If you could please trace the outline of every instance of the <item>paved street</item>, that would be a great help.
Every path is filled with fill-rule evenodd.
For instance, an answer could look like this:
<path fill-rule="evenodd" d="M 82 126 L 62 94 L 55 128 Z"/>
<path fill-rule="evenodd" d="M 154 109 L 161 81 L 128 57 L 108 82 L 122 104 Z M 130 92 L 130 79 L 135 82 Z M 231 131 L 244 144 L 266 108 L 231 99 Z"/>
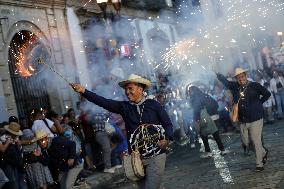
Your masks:
<path fill-rule="evenodd" d="M 259 173 L 254 173 L 255 164 L 255 160 L 253 152 L 250 156 L 244 156 L 241 146 L 239 134 L 234 134 L 230 136 L 222 136 L 225 145 L 230 152 L 230 153 L 225 156 L 221 156 L 217 150 L 217 146 L 213 140 L 210 140 L 210 145 L 212 148 L 214 153 L 214 157 L 209 159 L 201 159 L 200 156 L 203 149 L 201 145 L 194 149 L 190 149 L 190 146 L 176 147 L 173 153 L 169 155 L 166 167 L 166 172 L 163 181 L 163 187 L 166 189 L 171 189 L 180 188 L 184 189 L 205 188 L 224 188 L 237 189 L 241 188 L 258 189 L 284 188 L 284 154 L 283 150 L 284 138 L 284 121 L 271 125 L 266 125 L 264 128 L 264 139 L 265 145 L 269 150 L 269 154 L 268 161 L 263 172 Z M 121 172 L 113 176 L 102 174 L 94 175 L 88 178 L 87 182 L 94 188 L 117 188 L 132 189 L 136 188 L 135 184 L 126 182 L 121 171 Z"/>

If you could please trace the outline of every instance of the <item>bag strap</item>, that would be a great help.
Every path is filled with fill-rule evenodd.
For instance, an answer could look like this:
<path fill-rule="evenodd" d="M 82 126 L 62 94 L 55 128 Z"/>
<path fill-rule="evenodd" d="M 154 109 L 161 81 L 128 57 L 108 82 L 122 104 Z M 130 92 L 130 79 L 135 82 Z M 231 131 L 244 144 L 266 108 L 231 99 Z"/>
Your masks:
<path fill-rule="evenodd" d="M 242 89 L 239 89 L 239 97 L 237 103 L 238 104 L 242 96 L 243 98 L 245 91 L 246 91 L 248 86 L 249 86 L 249 82 L 243 91 L 240 90 Z M 240 86 L 240 88 L 241 88 L 241 87 Z"/>
<path fill-rule="evenodd" d="M 51 131 L 52 134 L 55 134 L 51 129 L 48 124 L 47 120 L 45 118 L 41 120 L 45 123 L 45 124 L 47 128 Z"/>

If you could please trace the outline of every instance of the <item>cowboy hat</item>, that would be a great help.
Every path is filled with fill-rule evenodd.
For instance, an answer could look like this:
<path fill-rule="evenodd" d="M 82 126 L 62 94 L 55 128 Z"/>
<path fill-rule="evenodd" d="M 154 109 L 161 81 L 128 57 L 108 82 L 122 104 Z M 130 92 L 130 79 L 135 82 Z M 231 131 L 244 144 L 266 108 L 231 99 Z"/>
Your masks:
<path fill-rule="evenodd" d="M 151 82 L 148 80 L 138 75 L 132 74 L 127 78 L 129 79 L 122 81 L 118 83 L 120 87 L 125 88 L 126 85 L 130 83 L 138 83 L 146 86 L 145 87 L 145 88 L 149 88 L 151 86 Z"/>
<path fill-rule="evenodd" d="M 236 77 L 238 75 L 242 73 L 244 73 L 248 71 L 248 69 L 236 68 L 235 71 L 235 75 L 232 77 Z"/>
<path fill-rule="evenodd" d="M 39 130 L 35 132 L 36 140 L 39 140 L 44 138 L 48 136 L 47 133 L 42 130 Z"/>
<path fill-rule="evenodd" d="M 15 135 L 20 136 L 23 134 L 21 130 L 20 131 L 20 126 L 19 124 L 15 122 L 12 122 L 8 125 L 6 125 L 4 126 L 5 130 Z"/>

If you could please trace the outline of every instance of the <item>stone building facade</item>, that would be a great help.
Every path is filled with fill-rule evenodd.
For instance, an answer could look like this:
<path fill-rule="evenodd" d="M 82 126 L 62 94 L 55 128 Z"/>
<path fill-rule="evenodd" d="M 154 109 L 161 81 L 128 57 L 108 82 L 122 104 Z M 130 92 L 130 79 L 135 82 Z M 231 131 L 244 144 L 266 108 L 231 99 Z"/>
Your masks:
<path fill-rule="evenodd" d="M 62 0 L 28 1 L 9 1 L 1 0 L 0 4 L 0 88 L 1 116 L 0 121 L 6 121 L 7 116 L 13 115 L 17 115 L 21 118 L 24 118 L 29 110 L 42 101 L 37 101 L 37 98 L 47 102 L 49 107 L 59 112 L 65 112 L 66 108 L 74 106 L 76 98 L 64 80 L 59 79 L 54 73 L 47 69 L 37 75 L 45 73 L 49 77 L 44 79 L 44 85 L 39 84 L 35 85 L 31 85 L 29 80 L 33 77 L 20 79 L 25 85 L 18 84 L 13 86 L 13 79 L 21 76 L 11 72 L 11 64 L 16 64 L 16 60 L 10 60 L 14 58 L 10 53 L 11 43 L 17 34 L 21 35 L 24 33 L 35 34 L 40 40 L 40 42 L 44 47 L 50 56 L 48 64 L 53 68 L 64 75 L 74 75 L 69 78 L 71 82 L 75 80 L 74 74 L 71 74 L 66 68 L 75 66 L 70 40 L 68 25 L 66 17 L 66 1 Z M 38 91 L 44 90 L 46 94 L 42 96 L 36 95 Z M 29 88 L 25 91 L 19 91 L 20 88 Z M 21 103 L 17 102 L 17 99 L 21 99 Z M 25 98 L 25 95 L 30 96 Z"/>
<path fill-rule="evenodd" d="M 78 97 L 71 89 L 65 81 L 45 66 L 41 66 L 40 71 L 29 77 L 23 77 L 21 73 L 18 73 L 17 66 L 19 58 L 15 52 L 21 48 L 17 43 L 30 35 L 36 36 L 42 49 L 38 51 L 33 45 L 33 49 L 37 55 L 29 54 L 26 56 L 31 56 L 32 61 L 31 65 L 34 67 L 39 58 L 35 56 L 44 56 L 47 64 L 53 69 L 61 74 L 71 82 L 89 83 L 87 76 L 92 80 L 93 74 L 80 72 L 90 69 L 76 56 L 81 56 L 84 52 L 88 63 L 93 61 L 89 59 L 89 56 L 94 54 L 94 50 L 97 46 L 89 46 L 85 42 L 89 41 L 84 32 L 86 27 L 98 24 L 99 22 L 92 23 L 92 20 L 101 19 L 102 15 L 102 10 L 95 1 L 84 0 L 80 1 L 70 0 L 48 0 L 28 1 L 0 0 L 0 116 L 0 121 L 6 121 L 9 115 L 17 115 L 21 118 L 27 118 L 29 111 L 33 108 L 50 108 L 60 113 L 65 113 L 67 109 L 71 107 L 75 108 Z M 128 44 L 132 55 L 136 53 L 136 58 L 130 57 L 124 57 L 124 60 L 129 58 L 142 68 L 143 74 L 155 82 L 155 76 L 153 60 L 158 62 L 156 53 L 165 49 L 160 49 L 156 42 L 162 39 L 166 46 L 173 44 L 177 41 L 177 34 L 175 28 L 173 19 L 159 17 L 161 9 L 171 12 L 171 0 L 163 0 L 155 1 L 154 6 L 152 1 L 146 0 L 137 2 L 124 0 L 119 11 L 119 20 L 123 20 L 125 24 L 131 28 L 131 33 L 125 33 L 124 37 L 120 37 L 120 43 L 113 43 L 115 48 L 121 49 L 121 45 Z M 83 50 L 76 51 L 74 47 L 79 44 L 76 32 L 71 32 L 73 23 L 69 23 L 67 9 L 71 7 L 75 11 L 78 16 L 83 35 Z M 125 27 L 125 25 L 117 25 L 117 21 L 113 22 L 110 23 L 118 26 L 114 32 L 107 33 L 117 37 L 120 27 Z M 116 11 L 109 2 L 107 9 L 107 16 Z M 95 38 L 101 34 L 95 31 L 90 37 Z M 114 57 L 107 57 L 107 63 L 113 61 Z M 25 71 L 31 71 L 29 67 L 24 67 Z M 106 68 L 111 70 L 112 68 L 107 66 Z M 136 49 L 137 44 L 140 48 Z M 118 42 L 117 38 L 113 38 Z"/>

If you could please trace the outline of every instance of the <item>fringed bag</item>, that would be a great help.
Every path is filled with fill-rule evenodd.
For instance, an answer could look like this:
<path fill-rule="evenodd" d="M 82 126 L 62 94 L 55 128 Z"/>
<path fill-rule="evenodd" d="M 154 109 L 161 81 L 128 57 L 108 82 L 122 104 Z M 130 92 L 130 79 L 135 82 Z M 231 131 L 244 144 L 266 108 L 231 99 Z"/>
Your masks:
<path fill-rule="evenodd" d="M 137 181 L 141 179 L 145 176 L 144 166 L 142 161 L 141 158 L 140 154 L 138 150 L 134 150 L 130 155 L 128 154 L 124 156 L 124 158 L 123 162 L 125 174 L 128 179 L 133 181 Z"/>
<path fill-rule="evenodd" d="M 237 103 L 233 105 L 231 115 L 230 115 L 232 123 L 233 122 L 237 122 L 238 120 L 238 103 Z"/>

